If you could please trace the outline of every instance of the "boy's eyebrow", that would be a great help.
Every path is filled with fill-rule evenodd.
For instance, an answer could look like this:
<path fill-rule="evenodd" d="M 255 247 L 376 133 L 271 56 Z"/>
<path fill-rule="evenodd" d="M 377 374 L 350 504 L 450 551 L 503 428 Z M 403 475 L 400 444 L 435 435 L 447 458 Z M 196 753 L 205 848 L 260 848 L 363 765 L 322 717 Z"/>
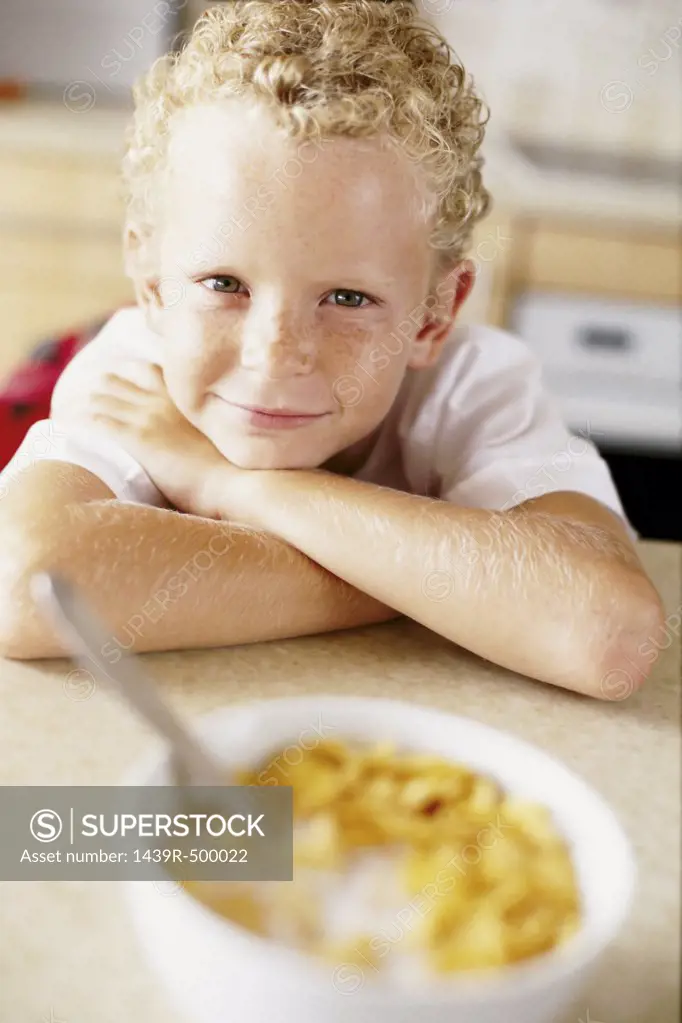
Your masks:
<path fill-rule="evenodd" d="M 355 267 L 353 271 L 345 272 L 343 270 L 310 283 L 321 289 L 328 288 L 346 288 L 350 290 L 377 289 L 389 289 L 396 286 L 396 276 L 375 276 L 369 268 Z M 198 258 L 194 266 L 191 258 L 178 262 L 179 268 L 189 276 L 231 276 L 240 277 L 240 273 L 235 265 L 211 265 L 206 263 L 205 259 Z"/>
<path fill-rule="evenodd" d="M 326 277 L 315 282 L 319 288 L 342 288 L 361 291 L 377 289 L 382 290 L 389 289 L 397 284 L 395 278 L 385 278 L 375 277 L 369 274 L 365 276 L 359 275 L 357 270 L 350 273 L 338 273 L 333 277 Z"/>
<path fill-rule="evenodd" d="M 347 273 L 336 274 L 336 279 L 342 279 L 348 286 L 390 288 L 396 285 L 396 277 L 379 274 L 370 267 L 361 264 L 355 267 Z"/>
<path fill-rule="evenodd" d="M 396 283 L 396 277 L 392 275 L 388 276 L 380 271 L 369 263 L 358 262 L 346 268 L 346 266 L 334 271 L 337 278 L 340 276 L 350 280 L 360 281 L 362 279 L 373 281 L 376 285 L 391 286 Z"/>

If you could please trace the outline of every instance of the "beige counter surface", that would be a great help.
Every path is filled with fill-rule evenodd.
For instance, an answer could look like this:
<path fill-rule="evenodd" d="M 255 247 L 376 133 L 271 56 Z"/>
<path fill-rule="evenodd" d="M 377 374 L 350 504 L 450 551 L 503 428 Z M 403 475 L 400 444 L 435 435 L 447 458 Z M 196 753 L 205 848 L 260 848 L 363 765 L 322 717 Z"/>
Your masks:
<path fill-rule="evenodd" d="M 144 659 L 170 701 L 186 718 L 250 698 L 325 693 L 403 698 L 458 713 L 507 730 L 546 749 L 591 783 L 612 805 L 634 844 L 640 872 L 638 892 L 630 922 L 612 948 L 591 988 L 562 1023 L 676 1023 L 679 1017 L 680 905 L 680 641 L 682 606 L 682 548 L 674 544 L 642 543 L 643 557 L 664 597 L 668 615 L 664 631 L 650 639 L 661 650 L 652 678 L 643 690 L 624 702 L 601 703 L 535 683 L 478 660 L 415 624 L 403 621 L 328 635 L 226 650 L 152 655 Z M 0 883 L 0 1023 L 174 1023 L 178 1018 L 142 960 L 116 884 L 108 883 Z M 72 667 L 62 660 L 30 664 L 0 661 L 0 784 L 118 784 L 124 771 L 155 742 L 147 730 L 114 698 L 69 676 Z"/>

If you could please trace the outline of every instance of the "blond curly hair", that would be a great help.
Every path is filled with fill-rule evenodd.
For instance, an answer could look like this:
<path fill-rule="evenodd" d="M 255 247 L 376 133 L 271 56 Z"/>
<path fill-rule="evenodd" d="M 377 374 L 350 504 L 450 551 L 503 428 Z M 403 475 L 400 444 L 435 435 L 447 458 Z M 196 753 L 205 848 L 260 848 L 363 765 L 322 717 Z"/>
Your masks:
<path fill-rule="evenodd" d="M 474 227 L 489 209 L 490 197 L 482 181 L 480 148 L 489 115 L 471 80 L 442 35 L 420 17 L 411 0 L 232 0 L 204 12 L 181 51 L 164 55 L 134 87 L 135 113 L 128 135 L 123 170 L 129 219 L 151 235 L 154 227 L 154 197 L 158 192 L 158 173 L 164 165 L 174 114 L 191 105 L 236 96 L 257 97 L 270 105 L 295 139 L 306 141 L 337 136 L 364 137 L 383 135 L 397 144 L 426 174 L 434 222 L 430 245 L 439 252 L 438 263 L 454 267 L 466 254 Z"/>

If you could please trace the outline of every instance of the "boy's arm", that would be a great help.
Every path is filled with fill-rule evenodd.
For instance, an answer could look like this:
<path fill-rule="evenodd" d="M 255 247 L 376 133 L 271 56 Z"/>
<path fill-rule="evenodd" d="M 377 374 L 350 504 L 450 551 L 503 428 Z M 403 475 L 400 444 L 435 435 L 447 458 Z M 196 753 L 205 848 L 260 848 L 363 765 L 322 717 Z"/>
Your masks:
<path fill-rule="evenodd" d="M 217 476 L 212 486 L 211 504 L 220 515 L 220 504 L 246 522 L 286 540 L 332 572 L 445 637 L 490 660 L 523 674 L 600 698 L 621 698 L 641 685 L 650 668 L 640 649 L 663 619 L 660 599 L 644 571 L 620 520 L 597 501 L 577 493 L 553 493 L 502 512 L 461 507 L 318 471 L 262 472 L 242 475 L 240 488 L 234 490 L 234 474 L 225 469 L 223 486 Z"/>
<path fill-rule="evenodd" d="M 389 620 L 399 613 L 341 580 L 280 539 L 252 529 L 145 506 L 118 502 L 104 483 L 87 471 L 66 463 L 42 462 L 25 471 L 11 484 L 0 505 L 0 655 L 22 659 L 61 656 L 65 651 L 33 604 L 29 588 L 30 575 L 47 568 L 59 571 L 83 588 L 112 630 L 112 641 L 105 655 L 113 664 L 123 647 L 142 651 L 225 646 L 325 632 Z"/>

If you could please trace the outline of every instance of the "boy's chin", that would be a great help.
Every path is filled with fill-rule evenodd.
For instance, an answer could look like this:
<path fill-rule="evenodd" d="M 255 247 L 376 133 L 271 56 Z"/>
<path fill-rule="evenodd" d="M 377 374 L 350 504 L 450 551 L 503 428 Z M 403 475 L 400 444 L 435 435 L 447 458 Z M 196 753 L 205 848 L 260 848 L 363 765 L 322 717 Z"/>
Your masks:
<path fill-rule="evenodd" d="M 270 471 L 275 470 L 309 470 L 318 468 L 322 464 L 323 458 L 312 457 L 309 453 L 298 453 L 269 450 L 260 446 L 225 445 L 218 448 L 220 452 L 233 466 L 246 470 Z"/>

